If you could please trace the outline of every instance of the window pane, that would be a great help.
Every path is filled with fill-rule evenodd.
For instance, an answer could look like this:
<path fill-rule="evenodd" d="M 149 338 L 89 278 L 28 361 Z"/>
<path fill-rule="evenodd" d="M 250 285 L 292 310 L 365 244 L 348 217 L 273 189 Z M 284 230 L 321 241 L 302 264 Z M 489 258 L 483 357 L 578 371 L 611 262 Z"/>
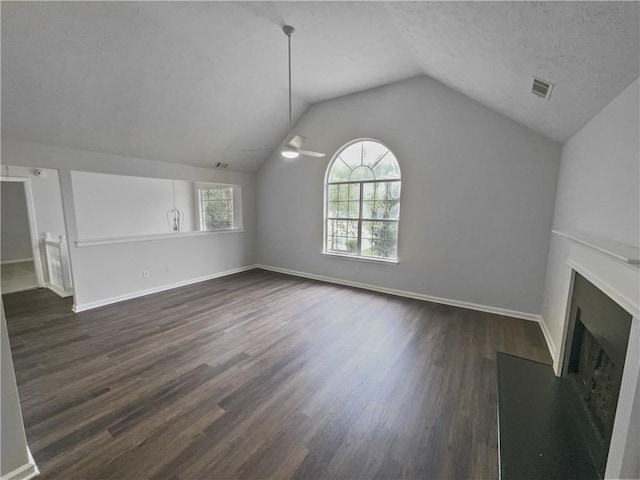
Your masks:
<path fill-rule="evenodd" d="M 374 172 L 367 166 L 359 166 L 353 170 L 349 178 L 350 181 L 361 181 L 374 180 L 375 178 Z"/>
<path fill-rule="evenodd" d="M 349 202 L 349 218 L 353 218 L 357 219 L 359 216 L 359 202 L 355 201 L 357 202 Z"/>
<path fill-rule="evenodd" d="M 338 199 L 338 186 L 336 185 L 329 185 L 328 190 L 328 196 L 327 200 L 330 202 L 339 200 Z"/>
<path fill-rule="evenodd" d="M 337 202 L 330 202 L 329 204 L 328 217 L 336 217 L 338 214 L 338 206 Z"/>
<path fill-rule="evenodd" d="M 397 182 L 389 182 L 389 197 L 392 199 L 396 199 L 396 200 L 400 199 L 400 194 L 401 186 L 400 182 L 395 181 Z"/>
<path fill-rule="evenodd" d="M 202 219 L 203 228 L 207 230 L 224 229 L 229 229 L 234 227 L 233 204 L 233 187 L 214 187 L 207 189 L 200 189 L 200 215 Z"/>
<path fill-rule="evenodd" d="M 399 217 L 399 202 L 397 201 L 392 201 L 394 200 L 387 202 L 387 216 L 383 218 L 385 218 L 397 220 Z"/>
<path fill-rule="evenodd" d="M 345 218 L 348 217 L 349 210 L 348 206 L 348 202 L 338 202 L 337 205 L 338 206 L 337 217 L 341 218 Z"/>
<path fill-rule="evenodd" d="M 339 200 L 342 201 L 347 201 L 349 198 L 349 185 L 345 184 L 341 184 L 343 185 L 339 185 Z"/>
<path fill-rule="evenodd" d="M 350 184 L 349 187 L 349 199 L 352 201 L 359 201 L 360 197 L 360 184 Z"/>
<path fill-rule="evenodd" d="M 342 161 L 338 157 L 333 164 L 329 177 L 329 181 L 332 182 L 347 181 L 351 173 L 351 169 Z"/>
<path fill-rule="evenodd" d="M 347 165 L 352 169 L 362 165 L 362 142 L 358 142 L 351 145 L 344 150 L 340 153 L 339 158 Z"/>
<path fill-rule="evenodd" d="M 362 218 L 366 219 L 375 218 L 374 215 L 374 202 L 372 201 L 366 201 L 364 202 L 363 203 L 363 207 Z"/>
<path fill-rule="evenodd" d="M 363 199 L 366 200 L 373 200 L 375 197 L 375 183 L 366 183 L 364 184 L 363 185 Z"/>
<path fill-rule="evenodd" d="M 388 222 L 388 229 L 386 233 L 386 238 L 394 243 L 397 243 L 398 230 L 398 226 L 397 222 Z"/>
<path fill-rule="evenodd" d="M 400 178 L 400 172 L 398 164 L 395 158 L 390 151 L 373 169 L 377 179 L 393 179 Z"/>
<path fill-rule="evenodd" d="M 371 255 L 376 257 L 385 258 L 396 258 L 397 254 L 397 222 L 381 222 L 371 222 L 372 240 Z"/>
<path fill-rule="evenodd" d="M 364 141 L 364 164 L 372 168 L 378 163 L 380 159 L 384 157 L 388 150 L 385 146 L 377 142 L 368 141 Z"/>
<path fill-rule="evenodd" d="M 387 192 L 387 182 L 376 182 L 375 185 L 375 199 L 378 200 L 383 200 L 386 198 Z"/>

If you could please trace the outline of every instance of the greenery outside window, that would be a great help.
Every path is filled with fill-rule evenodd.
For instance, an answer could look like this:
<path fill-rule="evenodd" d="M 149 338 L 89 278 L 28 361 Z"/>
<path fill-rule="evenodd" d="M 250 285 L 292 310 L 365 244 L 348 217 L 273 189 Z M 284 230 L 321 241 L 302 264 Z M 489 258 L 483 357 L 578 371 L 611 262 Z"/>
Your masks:
<path fill-rule="evenodd" d="M 325 224 L 324 253 L 352 256 L 371 259 L 398 260 L 398 227 L 400 208 L 401 177 L 398 162 L 392 152 L 380 142 L 368 139 L 350 142 L 335 155 L 327 170 L 325 185 Z"/>
<path fill-rule="evenodd" d="M 198 213 L 199 229 L 204 231 L 211 230 L 226 230 L 242 228 L 241 221 L 240 210 L 239 186 L 235 185 L 213 184 L 196 184 L 196 199 L 198 207 Z"/>

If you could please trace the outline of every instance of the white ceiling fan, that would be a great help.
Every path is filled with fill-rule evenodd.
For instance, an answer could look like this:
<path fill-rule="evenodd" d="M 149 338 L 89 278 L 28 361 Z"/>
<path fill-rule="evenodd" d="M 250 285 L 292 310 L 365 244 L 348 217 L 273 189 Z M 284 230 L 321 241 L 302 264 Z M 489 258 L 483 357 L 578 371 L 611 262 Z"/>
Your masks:
<path fill-rule="evenodd" d="M 291 37 L 295 30 L 293 26 L 285 25 L 282 30 L 288 36 L 288 57 L 289 101 L 289 134 L 285 143 L 280 150 L 282 156 L 286 158 L 293 159 L 303 155 L 313 157 L 325 157 L 324 153 L 315 152 L 301 149 L 306 140 L 306 137 L 299 135 L 292 135 L 292 100 L 291 77 Z"/>

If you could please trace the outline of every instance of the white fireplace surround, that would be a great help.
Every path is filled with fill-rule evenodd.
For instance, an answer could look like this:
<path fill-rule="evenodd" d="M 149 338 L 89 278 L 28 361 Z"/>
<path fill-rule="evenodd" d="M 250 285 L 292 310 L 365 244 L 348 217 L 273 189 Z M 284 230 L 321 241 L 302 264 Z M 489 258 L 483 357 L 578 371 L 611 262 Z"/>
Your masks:
<path fill-rule="evenodd" d="M 565 279 L 566 291 L 566 308 L 562 341 L 554 361 L 554 370 L 558 376 L 562 370 L 564 355 L 575 272 L 579 273 L 611 298 L 633 316 L 622 381 L 605 475 L 607 479 L 622 478 L 623 460 L 627 451 L 629 428 L 633 421 L 639 421 L 632 418 L 632 410 L 640 372 L 640 270 L 635 262 L 621 258 L 620 252 L 610 251 L 601 248 L 596 244 L 586 243 L 581 239 L 559 232 L 555 232 L 572 240 L 567 261 L 569 278 Z"/>

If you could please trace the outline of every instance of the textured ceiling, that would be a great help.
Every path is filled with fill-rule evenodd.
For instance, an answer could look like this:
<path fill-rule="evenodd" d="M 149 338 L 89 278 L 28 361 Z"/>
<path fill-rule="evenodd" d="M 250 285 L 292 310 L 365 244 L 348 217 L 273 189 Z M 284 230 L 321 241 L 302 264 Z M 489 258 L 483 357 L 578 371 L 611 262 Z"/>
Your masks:
<path fill-rule="evenodd" d="M 503 114 L 557 141 L 564 142 L 639 76 L 640 40 L 639 2 L 569 2 L 445 2 L 436 4 L 421 2 L 389 2 L 388 8 L 409 49 L 426 74 Z M 532 75 L 555 84 L 549 102 L 531 94 Z"/>
<path fill-rule="evenodd" d="M 223 160 L 234 170 L 254 171 L 287 134 L 287 74 L 286 39 L 280 27 L 287 22 L 297 27 L 293 40 L 294 117 L 298 117 L 312 103 L 423 74 L 429 75 L 492 108 L 556 140 L 565 141 L 638 76 L 639 3 L 513 2 L 234 2 L 2 2 L 2 136 L 23 140 L 115 154 L 204 166 Z M 530 94 L 531 74 L 556 83 L 549 103 Z M 313 150 L 313 138 L 306 147 Z"/>

